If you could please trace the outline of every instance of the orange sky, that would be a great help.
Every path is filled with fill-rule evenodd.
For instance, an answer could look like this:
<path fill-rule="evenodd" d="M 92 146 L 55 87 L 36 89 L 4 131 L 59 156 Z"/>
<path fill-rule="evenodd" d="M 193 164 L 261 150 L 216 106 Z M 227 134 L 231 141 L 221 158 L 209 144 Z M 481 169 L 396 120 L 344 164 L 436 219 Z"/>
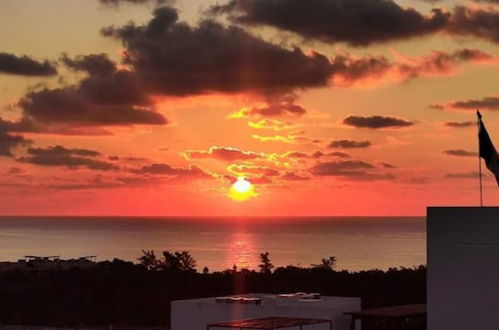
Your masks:
<path fill-rule="evenodd" d="M 492 139 L 499 142 L 499 85 L 499 25 L 479 26 L 484 17 L 499 19 L 499 7 L 492 1 L 352 1 L 339 9 L 344 0 L 320 0 L 322 11 L 314 10 L 303 0 L 297 17 L 291 1 L 236 0 L 232 1 L 178 1 L 174 4 L 158 4 L 154 1 L 107 0 L 3 0 L 0 4 L 0 140 L 0 215 L 405 215 L 423 215 L 429 205 L 478 205 L 479 199 L 475 109 L 480 108 Z M 245 177 L 253 183 L 255 195 L 244 201 L 233 201 L 228 192 L 236 177 Z M 497 205 L 499 198 L 495 178 L 484 169 L 484 204 Z"/>

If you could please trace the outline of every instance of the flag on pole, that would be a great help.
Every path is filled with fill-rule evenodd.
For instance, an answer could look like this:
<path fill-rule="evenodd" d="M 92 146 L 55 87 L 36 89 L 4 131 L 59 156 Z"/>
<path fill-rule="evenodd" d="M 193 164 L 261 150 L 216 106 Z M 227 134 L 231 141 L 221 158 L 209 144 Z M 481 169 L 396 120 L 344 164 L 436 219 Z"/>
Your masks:
<path fill-rule="evenodd" d="M 497 152 L 484 125 L 482 121 L 482 117 L 479 111 L 477 111 L 478 120 L 479 126 L 479 157 L 483 158 L 486 164 L 486 166 L 494 175 L 499 187 L 499 157 Z"/>

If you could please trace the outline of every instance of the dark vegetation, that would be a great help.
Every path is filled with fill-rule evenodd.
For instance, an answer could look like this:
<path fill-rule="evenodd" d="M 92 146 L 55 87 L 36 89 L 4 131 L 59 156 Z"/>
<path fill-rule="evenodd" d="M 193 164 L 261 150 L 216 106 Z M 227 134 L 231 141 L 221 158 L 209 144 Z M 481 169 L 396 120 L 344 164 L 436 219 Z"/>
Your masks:
<path fill-rule="evenodd" d="M 188 252 L 163 252 L 160 259 L 151 251 L 144 251 L 143 256 L 139 258 L 139 264 L 117 260 L 100 262 L 90 269 L 74 269 L 66 271 L 0 271 L 0 324 L 17 324 L 55 326 L 92 326 L 112 324 L 159 326 L 168 326 L 170 319 L 170 304 L 171 300 L 257 292 L 274 293 L 305 292 L 319 292 L 323 295 L 350 296 L 361 296 L 363 308 L 413 303 L 426 303 L 426 267 L 393 269 L 387 271 L 375 270 L 356 272 L 334 271 L 336 259 L 332 257 L 323 259 L 320 264 L 305 268 L 290 266 L 273 268 L 268 252 L 260 255 L 259 271 L 230 269 L 222 272 L 210 272 L 205 268 L 201 274 L 195 271 L 196 262 Z"/>

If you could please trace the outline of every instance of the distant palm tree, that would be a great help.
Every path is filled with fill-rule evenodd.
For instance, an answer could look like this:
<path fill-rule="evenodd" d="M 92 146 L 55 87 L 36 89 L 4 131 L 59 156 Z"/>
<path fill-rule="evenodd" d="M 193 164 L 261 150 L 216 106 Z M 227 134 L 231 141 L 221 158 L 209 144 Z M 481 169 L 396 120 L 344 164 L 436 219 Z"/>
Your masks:
<path fill-rule="evenodd" d="M 158 270 L 160 265 L 160 261 L 157 259 L 153 250 L 142 250 L 143 254 L 144 255 L 137 259 L 139 260 L 139 261 L 142 266 L 149 270 Z"/>
<path fill-rule="evenodd" d="M 336 266 L 337 259 L 333 256 L 332 256 L 328 258 L 322 258 L 321 260 L 321 264 L 313 264 L 311 265 L 314 269 L 315 268 L 330 270 L 334 270 L 334 269 Z"/>
<path fill-rule="evenodd" d="M 158 259 L 155 254 L 153 250 L 142 250 L 143 254 L 138 260 L 146 269 L 154 271 L 158 270 L 169 271 L 195 271 L 196 261 L 191 255 L 188 251 L 175 252 L 163 251 L 163 260 Z"/>
<path fill-rule="evenodd" d="M 261 264 L 259 266 L 261 274 L 262 273 L 266 274 L 270 274 L 275 266 L 270 262 L 269 253 L 270 252 L 260 253 L 260 260 Z"/>
<path fill-rule="evenodd" d="M 164 260 L 162 263 L 162 269 L 172 271 L 194 271 L 196 266 L 196 261 L 191 255 L 188 251 L 184 251 L 171 253 L 168 251 L 164 251 L 163 254 Z"/>

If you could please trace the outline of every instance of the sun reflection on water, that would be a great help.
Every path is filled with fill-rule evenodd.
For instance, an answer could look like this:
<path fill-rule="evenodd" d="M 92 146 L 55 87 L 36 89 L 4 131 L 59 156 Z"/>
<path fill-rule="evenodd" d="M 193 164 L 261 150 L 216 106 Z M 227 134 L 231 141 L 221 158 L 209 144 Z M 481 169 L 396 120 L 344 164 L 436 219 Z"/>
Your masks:
<path fill-rule="evenodd" d="M 249 233 L 242 231 L 238 231 L 231 235 L 228 253 L 228 265 L 235 265 L 238 270 L 245 269 L 256 269 L 258 264 L 253 235 Z"/>

